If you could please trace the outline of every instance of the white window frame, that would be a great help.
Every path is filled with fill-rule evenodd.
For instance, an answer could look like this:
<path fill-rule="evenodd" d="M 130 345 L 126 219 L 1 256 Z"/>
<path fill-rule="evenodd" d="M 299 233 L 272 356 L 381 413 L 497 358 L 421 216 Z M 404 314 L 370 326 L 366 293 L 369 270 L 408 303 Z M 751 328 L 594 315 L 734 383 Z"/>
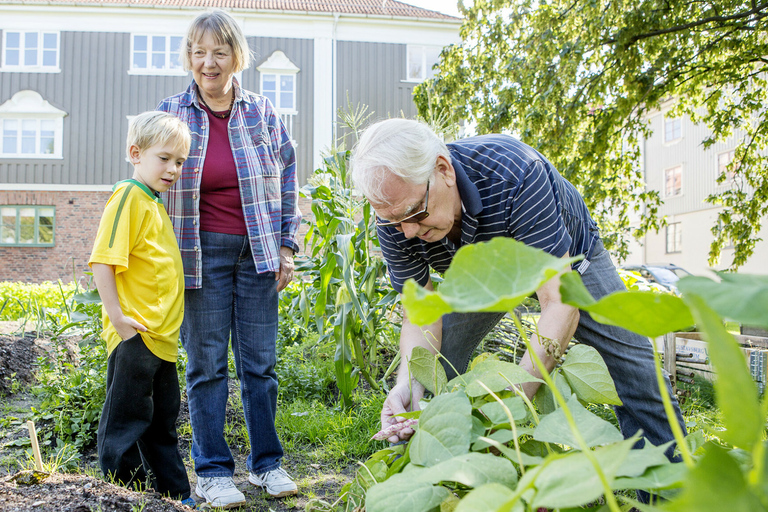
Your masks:
<path fill-rule="evenodd" d="M 0 161 L 8 159 L 63 159 L 63 119 L 67 113 L 54 107 L 44 100 L 40 94 L 31 90 L 24 90 L 16 93 L 11 99 L 0 105 Z M 38 121 L 35 140 L 36 148 L 36 153 L 21 153 L 21 137 L 17 137 L 17 153 L 4 153 L 5 135 L 4 128 L 6 120 L 15 120 L 21 125 L 24 121 L 34 120 Z M 41 121 L 52 121 L 54 130 L 53 140 L 54 144 L 53 153 L 48 154 L 40 153 L 40 131 Z"/>
<path fill-rule="evenodd" d="M 682 253 L 682 227 L 681 222 L 674 222 L 667 225 L 666 229 L 665 250 L 666 254 Z M 670 251 L 670 241 L 672 246 Z"/>
<path fill-rule="evenodd" d="M 664 170 L 663 179 L 664 183 L 663 184 L 664 198 L 672 197 L 678 197 L 683 195 L 683 165 L 677 165 Z M 679 171 L 680 179 L 680 188 L 678 193 L 670 193 L 667 187 L 668 179 L 668 174 L 674 171 Z"/>
<path fill-rule="evenodd" d="M 665 145 L 670 145 L 682 140 L 683 136 L 683 128 L 682 117 L 667 117 L 666 114 L 663 118 L 663 141 Z M 679 135 L 672 139 L 668 138 L 668 131 L 671 124 L 679 126 Z"/>
<path fill-rule="evenodd" d="M 172 51 L 171 48 L 171 42 L 172 38 L 177 37 L 181 38 L 179 52 L 183 51 L 182 47 L 184 43 L 184 36 L 176 34 L 131 33 L 130 38 L 129 75 L 173 76 L 183 76 L 188 73 L 183 67 L 181 56 L 179 54 L 179 68 L 170 68 Z M 152 43 L 154 37 L 165 37 L 165 67 L 159 69 L 150 67 L 152 62 Z M 147 68 L 138 68 L 134 66 L 135 42 L 136 37 L 147 37 Z"/>
<path fill-rule="evenodd" d="M 739 168 L 737 166 L 736 169 L 730 171 L 726 171 L 727 166 L 734 161 L 735 157 L 735 148 L 727 151 L 719 153 L 717 157 L 718 172 L 717 177 L 724 173 L 726 174 L 726 180 L 720 185 L 725 185 L 731 183 L 735 180 L 736 173 L 735 170 Z M 722 162 L 722 157 L 728 157 L 728 162 Z"/>
<path fill-rule="evenodd" d="M 3 214 L 10 210 L 15 210 L 15 220 L 13 230 L 13 240 L 7 240 L 2 238 L 2 232 L 0 232 L 0 246 L 7 247 L 54 247 L 56 244 L 56 209 L 54 205 L 0 205 L 0 224 L 2 224 L 2 218 L 6 218 Z M 34 214 L 32 227 L 33 231 L 33 240 L 29 242 L 24 242 L 20 241 L 22 228 L 21 220 L 22 218 L 21 214 L 23 210 L 33 210 Z M 41 242 L 40 239 L 41 218 L 51 218 L 51 240 L 48 242 Z M 43 215 L 43 213 L 47 213 L 50 209 L 50 215 Z"/>
<path fill-rule="evenodd" d="M 300 70 L 282 51 L 277 50 L 263 63 L 257 67 L 259 74 L 259 89 L 261 94 L 264 95 L 264 77 L 268 75 L 275 75 L 277 90 L 275 96 L 276 100 L 273 105 L 280 115 L 296 115 L 298 112 L 297 79 L 297 75 Z M 293 83 L 293 107 L 282 107 L 281 102 L 279 85 L 281 76 L 291 76 Z"/>
<path fill-rule="evenodd" d="M 60 32 L 56 31 L 20 30 L 14 30 L 4 29 L 2 43 L 2 63 L 0 71 L 5 72 L 48 73 L 60 73 L 60 55 L 61 51 L 60 36 Z M 24 64 L 24 52 L 25 54 L 24 42 L 26 34 L 35 33 L 38 35 L 37 58 L 38 65 L 28 65 Z M 11 65 L 7 63 L 7 56 L 8 46 L 7 39 L 9 33 L 17 33 L 20 35 L 19 60 L 19 65 Z M 46 35 L 55 35 L 56 39 L 56 60 L 55 65 L 43 65 L 44 39 Z"/>
<path fill-rule="evenodd" d="M 438 62 L 439 55 L 443 48 L 442 46 L 434 45 L 417 45 L 407 44 L 406 61 L 406 78 L 404 82 L 420 83 L 433 76 L 435 71 L 431 68 Z M 411 76 L 410 64 L 412 56 L 421 58 L 421 73 L 419 77 Z M 437 59 L 433 62 L 427 62 L 427 49 L 437 50 Z"/>

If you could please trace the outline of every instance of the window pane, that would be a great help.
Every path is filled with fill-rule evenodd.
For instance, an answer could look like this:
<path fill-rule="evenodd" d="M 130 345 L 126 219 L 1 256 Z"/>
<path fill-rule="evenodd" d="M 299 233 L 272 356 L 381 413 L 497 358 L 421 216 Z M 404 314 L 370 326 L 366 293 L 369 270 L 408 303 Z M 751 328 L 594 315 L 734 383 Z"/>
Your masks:
<path fill-rule="evenodd" d="M 426 59 L 426 78 L 432 78 L 435 72 L 432 68 L 438 61 L 441 48 L 437 47 L 428 47 L 425 49 Z"/>
<path fill-rule="evenodd" d="M 153 52 L 152 57 L 152 69 L 163 69 L 165 66 L 165 53 L 159 53 Z"/>
<path fill-rule="evenodd" d="M 6 32 L 6 44 L 8 48 L 13 48 L 17 49 L 20 48 L 20 32 Z"/>
<path fill-rule="evenodd" d="M 171 53 L 170 58 L 170 69 L 178 69 L 182 67 L 181 65 L 180 56 L 181 46 L 183 39 L 182 37 L 174 36 L 171 39 L 170 49 Z"/>
<path fill-rule="evenodd" d="M 134 68 L 144 69 L 147 68 L 147 54 L 145 53 L 135 52 L 134 55 L 133 63 Z"/>
<path fill-rule="evenodd" d="M 267 97 L 273 106 L 277 106 L 276 99 L 276 93 L 273 91 L 264 91 L 263 94 L 266 98 Z"/>
<path fill-rule="evenodd" d="M 43 49 L 57 49 L 57 34 L 53 33 L 47 33 L 43 35 Z"/>
<path fill-rule="evenodd" d="M 18 122 L 15 120 L 5 120 L 3 124 L 3 153 L 8 154 L 13 154 L 17 153 Z"/>
<path fill-rule="evenodd" d="M 292 92 L 294 88 L 294 75 L 280 75 L 280 90 L 283 92 Z"/>
<path fill-rule="evenodd" d="M 276 75 L 272 74 L 265 74 L 262 78 L 262 94 L 266 94 L 266 92 L 271 91 L 276 91 Z"/>
<path fill-rule="evenodd" d="M 38 242 L 48 244 L 53 243 L 54 212 L 53 208 L 42 208 L 38 210 Z"/>
<path fill-rule="evenodd" d="M 0 234 L 0 238 L 3 243 L 15 243 L 16 217 L 16 208 L 2 208 L 0 211 L 0 215 L 2 215 L 2 226 Z"/>
<path fill-rule="evenodd" d="M 21 146 L 21 154 L 32 154 L 36 153 L 36 142 L 37 122 L 34 120 L 23 120 L 22 123 Z"/>
<path fill-rule="evenodd" d="M 152 36 L 152 48 L 153 52 L 164 52 L 166 44 L 166 36 Z"/>
<path fill-rule="evenodd" d="M 43 59 L 42 66 L 54 67 L 56 66 L 57 52 L 54 50 L 45 50 L 43 53 Z"/>
<path fill-rule="evenodd" d="M 32 208 L 24 208 L 19 210 L 20 222 L 19 243 L 34 243 L 34 232 L 35 210 Z"/>
<path fill-rule="evenodd" d="M 24 44 L 25 49 L 38 49 L 38 32 L 26 32 L 25 35 L 25 46 Z"/>
<path fill-rule="evenodd" d="M 147 36 L 134 36 L 134 52 L 147 51 Z"/>
<path fill-rule="evenodd" d="M 37 55 L 38 57 L 37 49 L 28 49 L 24 51 L 24 65 L 29 66 L 37 66 Z"/>
<path fill-rule="evenodd" d="M 294 96 L 292 92 L 282 92 L 280 95 L 280 108 L 287 109 L 294 109 Z"/>
<path fill-rule="evenodd" d="M 415 80 L 421 80 L 423 77 L 423 67 L 422 63 L 423 51 L 422 47 L 410 47 L 408 50 L 408 79 Z"/>
<path fill-rule="evenodd" d="M 7 48 L 6 53 L 6 58 L 5 63 L 9 66 L 18 66 L 20 63 L 20 54 L 19 50 L 15 49 L 12 50 Z"/>
<path fill-rule="evenodd" d="M 40 145 L 40 154 L 54 154 L 55 127 L 55 122 L 51 120 L 41 120 Z"/>

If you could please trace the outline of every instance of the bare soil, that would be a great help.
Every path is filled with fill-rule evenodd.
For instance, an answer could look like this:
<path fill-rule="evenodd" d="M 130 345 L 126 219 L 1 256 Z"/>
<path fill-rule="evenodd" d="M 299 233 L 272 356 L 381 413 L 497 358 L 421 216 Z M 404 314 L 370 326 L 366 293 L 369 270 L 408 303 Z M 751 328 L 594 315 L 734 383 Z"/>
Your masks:
<path fill-rule="evenodd" d="M 19 415 L 18 422 L 0 421 L 0 511 L 19 512 L 63 511 L 68 512 L 94 512 L 183 511 L 191 509 L 153 492 L 137 492 L 108 483 L 99 476 L 95 451 L 83 454 L 80 473 L 54 473 L 37 482 L 26 473 L 20 473 L 17 467 L 9 469 L 8 460 L 25 460 L 24 450 L 13 446 L 13 441 L 28 435 L 25 429 L 19 427 L 29 414 L 29 405 L 35 403 L 28 386 L 33 380 L 37 357 L 46 353 L 47 340 L 33 336 L 17 336 L 10 334 L 0 334 L 0 409 L 3 419 Z M 264 512 L 283 512 L 304 510 L 311 498 L 333 503 L 341 493 L 341 487 L 354 477 L 356 466 L 351 463 L 344 468 L 328 467 L 310 462 L 300 453 L 287 453 L 281 464 L 299 485 L 299 496 L 276 500 L 247 482 L 245 463 L 247 454 L 234 445 L 232 449 L 236 462 L 235 484 L 246 495 L 247 505 L 240 510 Z M 191 460 L 185 460 L 190 480 L 193 499 L 196 480 Z M 179 442 L 182 453 L 188 454 L 191 440 L 182 437 Z M 182 403 L 181 415 L 188 415 L 186 403 Z M 6 326 L 0 325 L 0 332 L 9 330 Z M 230 387 L 235 393 L 238 387 Z"/>

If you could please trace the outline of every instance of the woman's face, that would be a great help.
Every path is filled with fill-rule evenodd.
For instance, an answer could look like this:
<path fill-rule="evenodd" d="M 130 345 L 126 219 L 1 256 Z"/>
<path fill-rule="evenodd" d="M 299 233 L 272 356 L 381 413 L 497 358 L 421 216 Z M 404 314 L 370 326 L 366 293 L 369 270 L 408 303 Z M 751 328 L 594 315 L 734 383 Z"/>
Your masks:
<path fill-rule="evenodd" d="M 193 76 L 200 90 L 210 97 L 217 98 L 229 92 L 234 74 L 235 66 L 232 47 L 227 44 L 219 44 L 210 32 L 205 32 L 199 41 L 192 45 L 190 58 Z"/>

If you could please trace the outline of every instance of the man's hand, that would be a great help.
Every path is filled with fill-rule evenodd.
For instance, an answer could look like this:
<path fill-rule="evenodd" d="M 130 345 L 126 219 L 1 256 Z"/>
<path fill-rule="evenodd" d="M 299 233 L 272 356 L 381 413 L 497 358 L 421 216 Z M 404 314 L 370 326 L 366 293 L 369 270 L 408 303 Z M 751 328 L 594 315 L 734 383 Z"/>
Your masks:
<path fill-rule="evenodd" d="M 294 272 L 294 254 L 292 249 L 284 246 L 280 247 L 280 268 L 279 272 L 276 272 L 275 279 L 277 282 L 277 291 L 280 292 L 292 281 Z"/>
<path fill-rule="evenodd" d="M 407 382 L 398 383 L 393 387 L 384 403 L 381 414 L 381 418 L 382 430 L 395 423 L 406 420 L 398 415 L 407 412 L 409 407 L 413 410 L 419 410 L 418 403 L 424 393 L 424 388 L 418 382 L 414 382 L 411 389 Z M 406 427 L 387 439 L 391 443 L 396 443 L 410 438 L 414 432 L 413 428 Z"/>

